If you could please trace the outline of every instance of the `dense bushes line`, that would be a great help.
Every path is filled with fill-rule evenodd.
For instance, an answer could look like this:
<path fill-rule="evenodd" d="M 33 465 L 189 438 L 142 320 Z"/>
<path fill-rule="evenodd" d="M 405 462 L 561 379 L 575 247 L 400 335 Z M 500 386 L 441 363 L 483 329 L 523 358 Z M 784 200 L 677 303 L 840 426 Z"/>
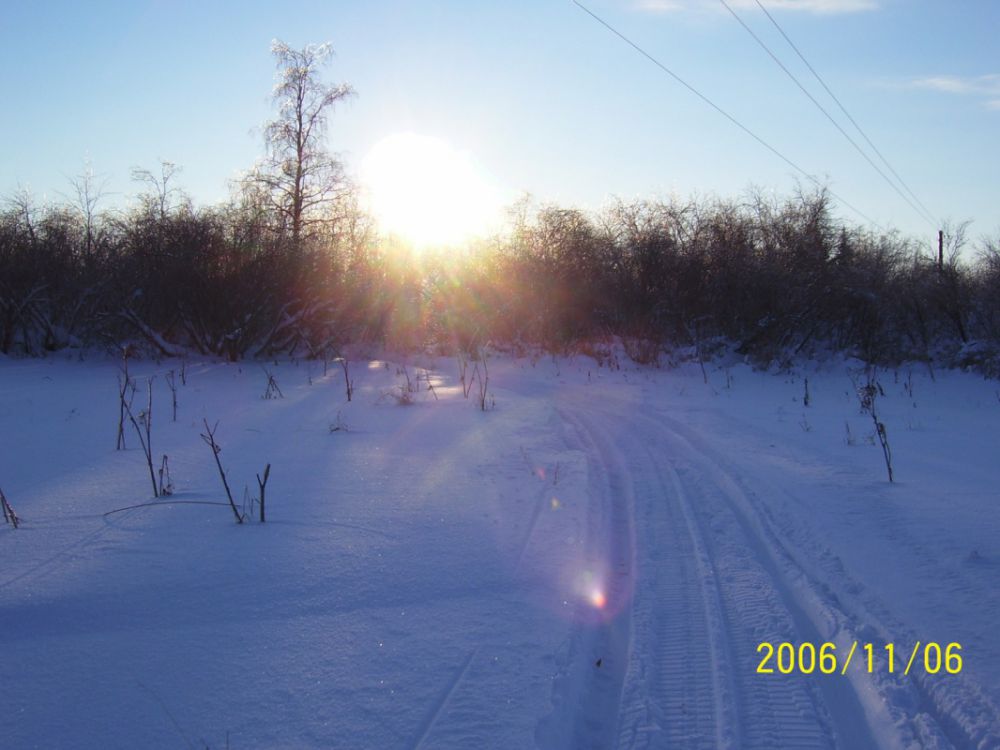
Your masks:
<path fill-rule="evenodd" d="M 942 264 L 921 245 L 897 234 L 866 231 L 833 220 L 827 195 L 822 192 L 777 203 L 753 195 L 743 202 L 665 203 L 620 203 L 594 218 L 577 211 L 554 208 L 515 212 L 508 234 L 494 243 L 486 257 L 475 259 L 464 277 L 473 290 L 461 311 L 442 304 L 450 320 L 464 321 L 466 336 L 479 329 L 500 340 L 521 340 L 558 348 L 600 332 L 667 346 L 690 345 L 707 354 L 716 346 L 731 345 L 761 364 L 807 353 L 838 350 L 880 364 L 916 359 L 995 370 L 1000 338 L 1000 244 L 983 240 L 973 262 L 963 262 L 964 228 L 948 234 L 949 248 Z M 639 347 L 653 357 L 659 347 Z"/>
<path fill-rule="evenodd" d="M 776 203 L 753 196 L 741 202 L 620 203 L 596 216 L 556 207 L 516 206 L 505 233 L 462 252 L 416 254 L 394 242 L 381 241 L 349 193 L 295 239 L 265 207 L 243 196 L 224 206 L 198 209 L 185 200 L 169 202 L 164 195 L 145 195 L 129 212 L 100 215 L 69 206 L 34 207 L 23 195 L 9 201 L 0 215 L 0 352 L 37 355 L 70 347 L 116 346 L 135 341 L 162 355 L 188 351 L 236 359 L 255 356 L 330 354 L 349 341 L 378 340 L 406 348 L 432 344 L 469 347 L 486 340 L 564 348 L 579 340 L 613 334 L 659 346 L 696 346 L 704 352 L 723 342 L 762 362 L 828 348 L 883 364 L 908 359 L 992 368 L 1000 343 L 1000 245 L 983 240 L 974 261 L 960 260 L 961 231 L 950 239 L 951 252 L 942 265 L 916 243 L 898 235 L 863 230 L 834 221 L 826 195 L 820 193 Z"/>
<path fill-rule="evenodd" d="M 161 210 L 153 200 L 143 200 L 138 208 L 126 214 L 103 216 L 92 222 L 85 221 L 81 211 L 62 206 L 35 209 L 22 199 L 0 215 L 0 352 L 38 354 L 71 346 L 117 345 L 136 340 L 164 355 L 186 350 L 236 359 L 255 354 L 267 355 L 312 347 L 318 352 L 352 335 L 359 320 L 353 319 L 349 296 L 361 290 L 373 265 L 364 257 L 371 228 L 361 217 L 345 214 L 323 222 L 307 239 L 294 243 L 269 224 L 261 212 L 240 204 L 197 210 L 186 201 L 176 208 Z M 348 274 L 357 282 L 353 289 L 343 288 Z"/>

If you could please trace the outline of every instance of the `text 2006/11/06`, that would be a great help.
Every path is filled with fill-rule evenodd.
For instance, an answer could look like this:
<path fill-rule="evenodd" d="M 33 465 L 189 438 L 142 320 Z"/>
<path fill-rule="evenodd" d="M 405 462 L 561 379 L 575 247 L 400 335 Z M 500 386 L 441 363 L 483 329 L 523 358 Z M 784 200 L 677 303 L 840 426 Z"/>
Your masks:
<path fill-rule="evenodd" d="M 839 653 L 837 644 L 830 642 L 815 644 L 808 642 L 797 644 L 786 642 L 777 643 L 763 642 L 758 645 L 757 652 L 762 655 L 756 670 L 757 674 L 789 674 L 793 673 L 810 674 L 846 674 L 859 649 L 859 643 L 853 641 L 844 659 Z M 870 643 L 860 644 L 861 653 L 858 657 L 861 668 L 870 673 L 883 669 L 890 674 L 895 673 L 902 666 L 904 675 L 908 675 L 912 670 L 922 668 L 926 674 L 959 674 L 963 666 L 960 644 L 955 642 L 945 644 L 917 641 L 911 650 L 897 651 L 896 644 L 888 643 L 881 646 Z"/>

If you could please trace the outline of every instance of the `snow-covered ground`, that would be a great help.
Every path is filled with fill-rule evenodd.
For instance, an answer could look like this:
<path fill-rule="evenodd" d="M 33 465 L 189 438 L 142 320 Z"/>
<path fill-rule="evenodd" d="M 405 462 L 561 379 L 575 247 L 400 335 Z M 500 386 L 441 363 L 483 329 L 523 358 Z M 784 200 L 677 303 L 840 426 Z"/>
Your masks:
<path fill-rule="evenodd" d="M 118 417 L 117 362 L 0 360 L 0 486 L 23 521 L 20 528 L 0 527 L 0 747 L 7 748 L 802 748 L 1000 748 L 1000 385 L 963 373 L 883 372 L 877 406 L 889 434 L 897 482 L 889 484 L 870 416 L 862 415 L 846 363 L 781 375 L 758 373 L 743 365 L 709 368 L 707 385 L 697 364 L 668 369 L 599 366 L 589 357 L 517 359 L 496 355 L 490 361 L 490 412 L 464 398 L 453 359 L 412 357 L 404 364 L 419 389 L 410 405 L 398 404 L 401 361 L 354 361 L 355 394 L 347 403 L 340 368 L 305 362 L 269 364 L 285 398 L 264 401 L 266 377 L 260 364 L 190 363 L 174 423 L 164 374 L 180 363 L 132 362 L 143 404 L 146 377 L 155 374 L 152 437 L 155 458 L 167 453 L 175 491 L 162 506 L 107 512 L 153 500 L 148 470 L 131 426 L 126 451 L 114 451 Z M 837 643 L 836 674 L 757 674 L 760 643 Z M 238 501 L 270 462 L 267 524 L 236 522 L 225 500 L 212 455 L 200 437 L 203 419 L 216 423 L 222 461 Z M 907 677 L 902 673 L 916 642 L 961 643 L 962 673 L 927 675 L 921 654 Z M 896 644 L 896 670 L 887 673 L 885 643 Z M 839 670 L 854 642 L 860 645 L 845 675 Z M 874 671 L 868 674 L 864 644 L 873 643 Z"/>

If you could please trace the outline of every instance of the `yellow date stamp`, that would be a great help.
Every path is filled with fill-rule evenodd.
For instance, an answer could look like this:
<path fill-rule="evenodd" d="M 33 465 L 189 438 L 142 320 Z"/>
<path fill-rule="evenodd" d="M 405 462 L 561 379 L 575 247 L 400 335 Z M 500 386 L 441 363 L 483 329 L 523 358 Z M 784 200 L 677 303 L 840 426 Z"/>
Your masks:
<path fill-rule="evenodd" d="M 957 676 L 963 668 L 962 646 L 956 642 L 946 643 L 917 641 L 912 648 L 898 649 L 895 643 L 880 645 L 853 641 L 846 652 L 830 641 L 822 643 L 761 642 L 756 650 L 761 657 L 756 669 L 757 674 L 845 674 L 855 660 L 859 667 L 870 674 L 881 670 L 893 675 L 901 668 L 905 676 L 915 669 L 921 669 L 928 675 L 948 674 Z"/>

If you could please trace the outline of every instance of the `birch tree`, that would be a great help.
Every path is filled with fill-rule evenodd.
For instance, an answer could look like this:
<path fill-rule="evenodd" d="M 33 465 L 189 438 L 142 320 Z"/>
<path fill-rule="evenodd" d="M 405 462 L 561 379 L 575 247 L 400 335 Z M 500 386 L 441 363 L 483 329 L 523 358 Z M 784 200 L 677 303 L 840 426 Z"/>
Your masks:
<path fill-rule="evenodd" d="M 328 117 L 335 105 L 355 95 L 354 89 L 348 83 L 328 84 L 320 79 L 320 72 L 334 54 L 330 44 L 308 45 L 299 51 L 276 39 L 271 48 L 278 71 L 272 97 L 278 109 L 277 117 L 266 124 L 264 131 L 267 147 L 267 156 L 254 173 L 255 183 L 264 187 L 266 197 L 279 218 L 282 226 L 297 247 L 309 227 L 329 204 L 349 188 L 341 161 L 328 148 L 325 140 Z"/>

